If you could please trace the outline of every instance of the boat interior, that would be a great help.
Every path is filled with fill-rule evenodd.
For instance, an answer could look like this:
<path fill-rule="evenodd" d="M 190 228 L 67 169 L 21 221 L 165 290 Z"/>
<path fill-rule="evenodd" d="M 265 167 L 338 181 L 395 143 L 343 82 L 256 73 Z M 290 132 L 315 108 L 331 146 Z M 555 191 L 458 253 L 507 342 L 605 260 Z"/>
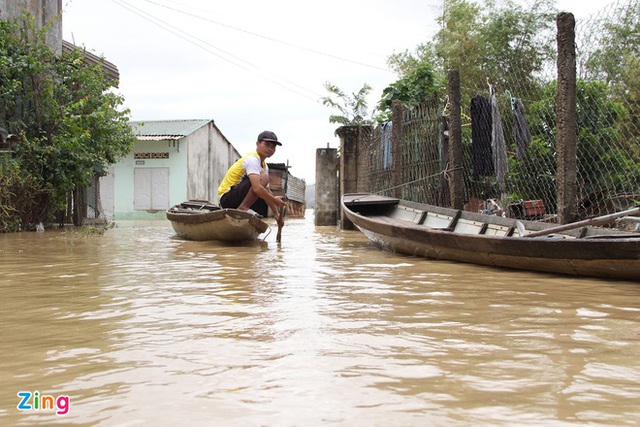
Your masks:
<path fill-rule="evenodd" d="M 498 216 L 419 204 L 388 197 L 369 195 L 354 195 L 345 196 L 344 204 L 351 210 L 372 219 L 394 225 L 405 227 L 422 227 L 461 234 L 480 235 L 503 237 L 510 236 L 524 236 L 535 231 L 539 231 L 556 226 L 557 224 L 523 220 Z M 629 233 L 612 229 L 597 227 L 582 227 L 548 235 L 545 238 L 578 238 L 582 239 L 591 238 L 608 238 L 618 236 L 629 237 Z"/>
<path fill-rule="evenodd" d="M 219 206 L 212 204 L 207 201 L 193 200 L 183 202 L 170 208 L 170 211 L 177 213 L 189 213 L 210 212 L 222 209 Z"/>

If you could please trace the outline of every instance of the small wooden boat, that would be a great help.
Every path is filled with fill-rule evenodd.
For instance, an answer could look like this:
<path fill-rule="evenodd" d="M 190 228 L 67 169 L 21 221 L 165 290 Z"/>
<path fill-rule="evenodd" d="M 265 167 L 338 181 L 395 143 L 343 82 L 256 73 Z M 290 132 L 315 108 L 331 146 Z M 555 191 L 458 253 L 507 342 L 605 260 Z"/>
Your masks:
<path fill-rule="evenodd" d="M 640 233 L 594 226 L 612 222 L 617 218 L 640 213 L 640 208 L 564 225 L 521 220 L 414 203 L 393 198 L 362 193 L 343 195 L 342 207 L 346 216 L 372 241 L 391 251 L 430 258 L 493 266 L 572 275 L 635 280 L 640 279 Z"/>
<path fill-rule="evenodd" d="M 166 211 L 167 218 L 171 223 L 174 230 L 179 237 L 190 240 L 202 241 L 215 240 L 238 242 L 254 240 L 261 234 L 269 229 L 268 225 L 254 214 L 244 211 L 221 208 L 206 201 L 192 200 L 174 206 Z"/>

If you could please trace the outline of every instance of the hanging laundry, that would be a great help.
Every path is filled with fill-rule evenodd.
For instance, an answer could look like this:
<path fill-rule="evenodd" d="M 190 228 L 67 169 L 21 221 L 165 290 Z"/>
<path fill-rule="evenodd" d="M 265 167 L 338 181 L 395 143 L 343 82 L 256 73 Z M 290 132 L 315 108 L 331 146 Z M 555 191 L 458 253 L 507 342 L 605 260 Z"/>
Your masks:
<path fill-rule="evenodd" d="M 491 145 L 493 153 L 493 159 L 495 174 L 497 178 L 500 191 L 503 192 L 506 190 L 505 175 L 509 172 L 506 145 L 497 98 L 495 91 L 491 90 L 491 112 L 492 122 Z"/>
<path fill-rule="evenodd" d="M 475 178 L 494 175 L 494 169 L 491 142 L 492 128 L 491 109 L 489 100 L 483 96 L 478 95 L 471 100 L 470 108 L 472 139 L 472 168 L 473 166 L 472 176 Z"/>
<path fill-rule="evenodd" d="M 526 157 L 526 153 L 531 141 L 531 136 L 529 128 L 525 118 L 524 106 L 520 99 L 516 99 L 512 106 L 512 112 L 514 123 L 513 131 L 516 148 L 516 154 L 518 159 L 523 159 Z"/>

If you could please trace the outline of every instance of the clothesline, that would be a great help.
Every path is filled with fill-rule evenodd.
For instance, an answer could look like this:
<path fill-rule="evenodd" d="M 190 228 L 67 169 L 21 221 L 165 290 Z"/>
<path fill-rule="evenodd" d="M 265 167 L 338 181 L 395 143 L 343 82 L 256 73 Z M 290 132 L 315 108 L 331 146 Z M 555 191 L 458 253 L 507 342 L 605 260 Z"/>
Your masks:
<path fill-rule="evenodd" d="M 412 184 L 419 182 L 442 175 L 446 180 L 449 180 L 449 173 L 454 171 L 464 169 L 460 167 L 449 169 L 447 164 L 447 167 L 443 171 L 423 177 L 394 186 L 384 189 L 373 192 L 373 194 L 380 194 L 394 189 L 403 187 Z"/>

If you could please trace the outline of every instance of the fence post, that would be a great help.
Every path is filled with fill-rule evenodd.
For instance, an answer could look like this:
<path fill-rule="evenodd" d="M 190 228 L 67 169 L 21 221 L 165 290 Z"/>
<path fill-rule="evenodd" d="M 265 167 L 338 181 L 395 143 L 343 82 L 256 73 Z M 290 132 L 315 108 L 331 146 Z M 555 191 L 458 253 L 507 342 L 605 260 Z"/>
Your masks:
<path fill-rule="evenodd" d="M 391 139 L 392 139 L 392 160 L 393 166 L 391 183 L 392 185 L 392 196 L 398 198 L 402 198 L 402 187 L 403 181 L 402 177 L 403 161 L 402 136 L 403 118 L 404 108 L 399 100 L 392 100 L 392 123 L 393 123 Z"/>
<path fill-rule="evenodd" d="M 448 167 L 450 200 L 451 207 L 455 209 L 463 209 L 464 201 L 464 182 L 461 119 L 460 96 L 460 78 L 458 69 L 450 69 L 448 75 L 448 91 L 450 112 L 449 113 L 449 163 Z"/>
<path fill-rule="evenodd" d="M 314 222 L 316 226 L 336 225 L 338 220 L 338 212 L 340 208 L 338 201 L 339 197 L 337 171 L 338 149 L 328 147 L 316 149 L 316 174 L 315 195 L 316 205 L 314 211 Z"/>
<path fill-rule="evenodd" d="M 558 75 L 557 79 L 558 83 L 556 106 L 556 117 L 557 139 L 556 143 L 557 157 L 557 201 L 558 223 L 563 224 L 575 221 L 577 208 L 576 204 L 577 192 L 577 127 L 576 82 L 575 24 L 574 14 L 564 12 L 557 15 L 557 44 L 558 56 L 557 61 Z"/>
<path fill-rule="evenodd" d="M 340 197 L 345 194 L 358 192 L 358 158 L 359 126 L 342 126 L 335 131 L 340 140 Z M 345 215 L 341 208 L 340 210 L 340 228 L 344 230 L 356 230 L 355 226 Z"/>

